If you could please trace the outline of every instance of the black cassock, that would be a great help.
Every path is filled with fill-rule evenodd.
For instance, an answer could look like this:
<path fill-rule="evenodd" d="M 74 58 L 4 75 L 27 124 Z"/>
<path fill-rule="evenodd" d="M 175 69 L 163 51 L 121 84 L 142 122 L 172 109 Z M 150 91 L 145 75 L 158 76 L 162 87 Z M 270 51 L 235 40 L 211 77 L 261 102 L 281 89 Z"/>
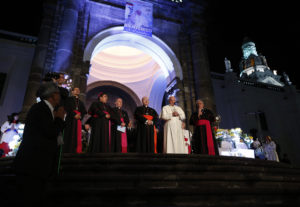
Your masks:
<path fill-rule="evenodd" d="M 110 106 L 101 102 L 93 102 L 90 107 L 88 111 L 89 114 L 93 117 L 91 123 L 91 133 L 90 140 L 88 148 L 88 152 L 112 152 L 112 140 L 111 123 L 111 119 L 114 119 L 114 113 Z M 108 112 L 111 116 L 109 120 L 105 117 Z"/>
<path fill-rule="evenodd" d="M 87 113 L 84 105 L 83 102 L 74 96 L 70 97 L 68 97 L 64 102 L 64 107 L 67 114 L 65 121 L 66 125 L 65 129 L 64 130 L 64 139 L 63 152 L 66 153 L 78 153 L 82 152 L 82 147 L 81 138 L 80 134 L 81 134 L 81 121 L 82 119 L 86 114 Z M 80 122 L 76 119 L 74 118 L 77 113 L 81 113 L 81 118 Z M 80 133 L 79 135 L 76 130 L 80 130 Z M 79 138 L 77 137 L 80 136 Z"/>
<path fill-rule="evenodd" d="M 215 123 L 215 117 L 213 113 L 213 112 L 208 109 L 204 108 L 202 114 L 199 119 L 198 114 L 198 112 L 195 112 L 191 115 L 190 120 L 190 125 L 194 125 L 194 130 L 192 142 L 192 147 L 193 153 L 200 154 L 209 154 L 209 150 L 208 147 L 210 142 L 208 140 L 207 131 L 210 131 L 211 133 L 210 137 L 212 138 L 212 142 L 213 146 L 210 146 L 213 148 L 215 155 L 218 155 L 218 148 L 216 140 L 213 133 L 212 132 L 212 125 L 214 121 Z M 210 130 L 206 128 L 208 126 L 204 125 L 200 125 L 196 123 L 201 120 L 205 120 L 209 121 L 210 125 Z"/>
<path fill-rule="evenodd" d="M 113 107 L 114 115 L 112 121 L 112 152 L 122 152 L 122 145 L 121 132 L 117 130 L 117 126 L 122 124 L 121 119 L 122 117 L 124 122 L 125 122 L 127 128 L 127 126 L 129 122 L 129 120 L 127 112 L 123 110 L 116 107 L 114 109 Z M 127 151 L 127 149 L 124 151 L 123 149 L 123 152 Z"/>
<path fill-rule="evenodd" d="M 157 151 L 157 138 L 155 142 L 155 133 L 157 133 L 153 130 L 155 129 L 155 125 L 157 124 L 158 116 L 157 112 L 152 108 L 143 106 L 136 108 L 134 116 L 137 122 L 136 121 L 137 127 L 137 143 L 136 141 L 137 152 L 148 153 L 156 153 Z M 146 123 L 147 119 L 143 116 L 145 115 L 149 115 L 153 117 L 152 122 L 153 120 L 153 125 L 147 125 Z"/>

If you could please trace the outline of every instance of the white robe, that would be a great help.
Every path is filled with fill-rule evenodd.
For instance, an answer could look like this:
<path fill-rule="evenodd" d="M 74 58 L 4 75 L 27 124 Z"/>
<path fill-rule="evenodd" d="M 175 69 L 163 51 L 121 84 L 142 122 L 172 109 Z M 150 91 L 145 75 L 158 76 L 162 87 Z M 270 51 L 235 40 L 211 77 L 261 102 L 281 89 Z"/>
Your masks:
<path fill-rule="evenodd" d="M 3 133 L 1 139 L 0 138 L 0 143 L 4 142 L 9 143 L 19 138 L 19 134 L 16 132 L 18 129 L 20 124 L 19 123 L 15 124 L 17 123 L 12 123 L 10 124 L 7 120 L 1 127 L 1 132 Z M 7 131 L 8 129 L 12 129 L 8 131 Z"/>
<path fill-rule="evenodd" d="M 192 133 L 188 130 L 184 129 L 183 128 L 183 132 L 185 141 L 185 147 L 189 155 L 189 148 L 191 148 Z"/>
<path fill-rule="evenodd" d="M 164 106 L 161 113 L 161 118 L 165 120 L 166 122 L 164 126 L 164 143 L 163 152 L 166 153 L 188 154 L 188 150 L 185 146 L 184 135 L 182 127 L 182 121 L 185 120 L 185 114 L 181 108 L 177 106 L 173 106 L 167 105 L 169 106 Z M 178 111 L 179 116 L 174 117 L 172 114 L 174 111 Z"/>

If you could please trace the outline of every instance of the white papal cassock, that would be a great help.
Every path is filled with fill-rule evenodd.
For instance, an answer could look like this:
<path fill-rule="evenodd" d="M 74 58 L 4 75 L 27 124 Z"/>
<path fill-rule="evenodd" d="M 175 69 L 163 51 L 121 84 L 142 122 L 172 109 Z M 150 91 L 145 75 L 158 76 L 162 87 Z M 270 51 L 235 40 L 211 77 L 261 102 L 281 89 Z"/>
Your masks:
<path fill-rule="evenodd" d="M 187 147 L 186 149 L 185 145 L 182 126 L 182 121 L 185 120 L 185 114 L 181 108 L 177 106 L 173 106 L 167 105 L 169 106 L 164 106 L 161 113 L 161 118 L 165 120 L 166 122 L 164 126 L 164 143 L 163 152 L 166 153 L 175 153 L 188 154 Z M 174 111 L 178 111 L 179 116 L 174 117 L 172 114 Z"/>

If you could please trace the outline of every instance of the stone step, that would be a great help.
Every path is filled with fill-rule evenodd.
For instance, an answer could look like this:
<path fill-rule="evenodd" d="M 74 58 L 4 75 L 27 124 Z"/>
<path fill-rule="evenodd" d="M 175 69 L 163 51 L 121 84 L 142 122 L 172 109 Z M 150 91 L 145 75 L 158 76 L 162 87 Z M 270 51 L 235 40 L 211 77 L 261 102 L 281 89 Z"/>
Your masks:
<path fill-rule="evenodd" d="M 140 172 L 137 174 L 148 173 L 152 174 L 161 173 L 176 172 L 176 174 L 187 174 L 185 175 L 200 174 L 211 173 L 225 175 L 223 174 L 230 173 L 251 174 L 251 173 L 263 175 L 267 176 L 274 175 L 280 175 L 278 176 L 287 175 L 290 177 L 298 176 L 300 173 L 299 169 L 276 167 L 266 167 L 244 166 L 220 165 L 200 165 L 178 164 L 168 164 L 164 165 L 150 164 L 89 164 L 74 164 L 72 165 L 62 165 L 60 172 L 61 175 L 81 175 L 86 174 L 91 175 L 95 175 L 103 173 L 111 173 L 118 172 L 121 174 L 129 174 L 136 175 L 136 172 Z M 14 173 L 10 166 L 5 167 L 0 169 L 0 175 L 8 175 Z"/>
<path fill-rule="evenodd" d="M 82 196 L 86 195 L 89 196 L 94 195 L 103 196 L 108 195 L 112 193 L 119 194 L 124 196 L 134 194 L 138 195 L 149 194 L 158 196 L 167 195 L 201 195 L 210 194 L 215 196 L 220 194 L 225 195 L 239 195 L 248 194 L 254 195 L 263 194 L 270 195 L 268 194 L 277 195 L 293 195 L 298 197 L 300 191 L 299 186 L 294 185 L 293 183 L 272 182 L 257 182 L 253 183 L 235 182 L 231 182 L 207 181 L 203 181 L 200 183 L 185 183 L 181 185 L 180 183 L 168 182 L 157 183 L 157 185 L 154 185 L 149 182 L 146 182 L 132 186 L 113 186 L 105 185 L 93 187 L 94 186 L 88 186 L 81 188 L 79 187 L 75 188 L 72 186 L 57 185 L 53 184 L 50 188 L 51 193 L 67 197 L 68 196 L 80 195 Z M 251 191 L 249 191 L 249 187 L 251 187 Z"/>
<path fill-rule="evenodd" d="M 242 197 L 226 199 L 221 199 L 220 197 L 207 199 L 199 196 L 197 200 L 193 197 L 178 197 L 174 198 L 166 197 L 157 198 L 158 202 L 154 199 L 150 201 L 143 198 L 139 199 L 135 197 L 131 197 L 121 198 L 116 202 L 114 197 L 109 198 L 104 200 L 100 199 L 96 201 L 90 201 L 71 203 L 67 202 L 63 202 L 47 203 L 46 206 L 67 207 L 93 207 L 97 206 L 106 207 L 119 207 L 123 206 L 138 207 L 201 207 L 239 207 L 254 207 L 264 207 L 268 206 L 277 207 L 287 206 L 294 207 L 296 202 L 292 200 L 279 197 L 280 198 L 272 198 L 272 196 L 267 197 L 265 196 L 259 196 L 254 199 L 247 197 Z"/>
<path fill-rule="evenodd" d="M 61 172 L 64 174 L 71 172 L 72 173 L 78 172 L 83 173 L 88 171 L 97 173 L 105 171 L 106 172 L 115 171 L 130 172 L 134 172 L 138 171 L 142 172 L 153 171 L 159 171 L 164 172 L 168 171 L 187 172 L 201 173 L 209 171 L 210 172 L 221 172 L 219 173 L 226 172 L 247 172 L 268 173 L 276 174 L 289 173 L 290 175 L 294 174 L 296 175 L 300 173 L 300 170 L 296 169 L 276 168 L 259 167 L 251 166 L 241 166 L 219 165 L 198 165 L 178 164 L 174 165 L 170 164 L 166 165 L 148 164 L 150 165 L 144 164 L 136 164 L 132 165 L 124 164 L 88 164 L 84 165 L 78 164 L 72 165 L 62 165 Z"/>
<path fill-rule="evenodd" d="M 256 188 L 249 191 L 249 186 L 237 188 L 234 184 L 232 189 L 226 190 L 216 183 L 206 183 L 206 185 L 200 188 L 175 187 L 177 188 L 166 187 L 154 188 L 155 189 L 146 188 L 137 190 L 128 188 L 119 188 L 118 190 L 110 188 L 100 190 L 98 189 L 91 189 L 77 190 L 70 191 L 69 189 L 51 192 L 50 197 L 56 199 L 49 201 L 57 206 L 64 206 L 66 203 L 75 206 L 89 206 L 102 204 L 100 206 L 180 206 L 184 207 L 191 206 L 235 206 L 234 203 L 238 203 L 238 206 L 248 206 L 252 205 L 259 206 L 285 206 L 299 204 L 299 192 L 292 188 L 288 190 L 274 190 L 270 191 L 268 187 Z M 275 185 L 273 189 L 277 189 Z"/>
<path fill-rule="evenodd" d="M 48 206 L 97 206 L 101 203 L 101 206 L 182 206 L 217 206 L 221 204 L 225 206 L 232 206 L 236 202 L 247 206 L 251 204 L 257 206 L 289 206 L 288 203 L 297 207 L 299 203 L 299 188 L 295 188 L 294 186 L 283 186 L 279 183 L 269 186 L 264 183 L 257 185 L 249 190 L 249 185 L 240 183 L 222 184 L 219 182 L 206 182 L 199 186 L 160 186 L 158 187 L 146 185 L 142 187 L 131 187 L 119 186 L 118 188 L 114 187 L 92 188 L 81 188 L 80 186 L 73 188 L 64 187 L 60 186 L 59 188 L 52 187 L 48 193 Z"/>
<path fill-rule="evenodd" d="M 96 175 L 64 176 L 60 176 L 56 178 L 53 182 L 58 185 L 74 187 L 75 186 L 97 186 L 108 185 L 106 184 L 117 186 L 122 184 L 123 185 L 137 186 L 137 184 L 149 183 L 151 182 L 155 183 L 159 182 L 163 183 L 171 183 L 189 185 L 200 185 L 204 182 L 211 181 L 223 182 L 224 183 L 241 182 L 254 184 L 262 182 L 268 183 L 281 183 L 285 185 L 290 183 L 294 185 L 300 185 L 300 174 L 296 177 L 288 176 L 268 176 L 256 174 L 244 174 L 233 173 L 230 175 L 202 174 L 192 175 L 181 175 L 172 173 L 166 174 L 160 174 L 156 175 L 152 174 L 146 174 L 124 175 L 116 173 L 108 175 L 104 173 Z M 15 176 L 8 175 L 6 176 L 2 176 L 2 181 L 0 182 L 4 185 L 15 184 Z M 4 190 L 2 188 L 0 191 Z"/>
<path fill-rule="evenodd" d="M 167 171 L 171 170 L 182 171 L 195 171 L 199 172 L 208 171 L 224 172 L 229 171 L 243 171 L 267 173 L 269 172 L 273 173 L 280 173 L 299 174 L 300 168 L 280 163 L 267 161 L 247 159 L 234 159 L 225 157 L 219 158 L 221 157 L 216 158 L 211 156 L 203 157 L 196 156 L 187 159 L 183 156 L 179 157 L 171 156 L 170 159 L 164 156 L 160 156 L 163 158 L 152 158 L 153 156 L 146 155 L 149 158 L 145 158 L 144 154 L 141 159 L 139 155 L 132 156 L 134 155 L 127 156 L 121 155 L 110 158 L 105 154 L 101 154 L 101 156 L 93 156 L 79 155 L 67 156 L 62 159 L 62 172 L 66 173 L 70 171 L 74 172 L 83 173 L 83 171 L 88 171 L 92 170 L 98 173 L 100 171 L 110 171 L 120 170 L 127 171 L 137 171 L 135 170 L 143 171 L 156 170 Z M 13 171 L 11 170 L 12 159 L 8 159 L 0 162 L 0 175 L 10 173 Z"/>
<path fill-rule="evenodd" d="M 222 157 L 199 155 L 135 154 L 102 154 L 63 154 L 60 175 L 56 177 L 49 184 L 47 202 L 47 206 L 70 206 L 74 207 L 89 206 L 133 206 L 165 207 L 174 206 L 180 207 L 205 206 L 296 206 L 300 206 L 300 168 L 282 163 L 233 157 Z M 0 196 L 5 197 L 8 201 L 14 199 L 15 191 L 15 178 L 11 166 L 14 158 L 0 159 L 0 176 L 1 186 L 6 186 L 0 189 Z"/>
<path fill-rule="evenodd" d="M 128 181 L 143 180 L 154 180 L 152 181 L 159 180 L 189 181 L 202 180 L 209 180 L 232 181 L 258 181 L 262 180 L 267 181 L 295 182 L 300 182 L 300 174 L 295 176 L 283 175 L 269 175 L 267 176 L 263 174 L 255 173 L 251 173 L 243 174 L 235 172 L 228 174 L 217 174 L 209 172 L 208 173 L 192 174 L 188 174 L 175 172 L 161 173 L 143 173 L 123 174 L 117 172 L 108 174 L 104 172 L 98 174 L 74 175 L 65 175 L 57 177 L 57 179 L 60 183 L 62 181 L 69 182 L 78 181 L 82 182 L 99 181 L 120 181 L 124 180 Z"/>
<path fill-rule="evenodd" d="M 240 165 L 272 167 L 273 166 L 278 167 L 291 168 L 295 168 L 294 166 L 288 165 L 284 163 L 269 161 L 235 157 L 219 156 L 195 155 L 185 155 L 167 154 L 169 155 L 161 154 L 137 154 L 132 153 L 124 154 L 117 154 L 100 153 L 96 154 L 65 154 L 62 158 L 62 163 L 66 165 L 68 164 L 83 163 L 87 164 L 92 163 L 116 163 L 130 164 L 134 163 L 165 164 L 167 163 L 172 164 L 179 163 L 200 164 L 204 164 L 217 165 L 215 164 L 224 165 Z M 0 166 L 10 165 L 13 161 L 13 157 L 6 158 L 0 158 Z"/>
<path fill-rule="evenodd" d="M 116 202 L 115 197 L 112 197 L 104 199 L 98 199 L 97 201 L 91 200 L 73 203 L 65 202 L 46 203 L 45 207 L 50 207 L 54 206 L 59 207 L 93 207 L 97 206 L 106 207 L 119 207 L 123 206 L 138 207 L 242 207 L 267 207 L 265 206 L 280 207 L 284 206 L 287 207 L 294 207 L 298 202 L 293 199 L 280 197 L 276 198 L 269 196 L 258 196 L 254 199 L 248 196 L 238 197 L 231 197 L 227 199 L 223 199 L 219 197 L 213 197 L 208 199 L 207 197 L 197 197 L 196 201 L 194 197 L 165 197 L 155 198 L 151 200 L 141 197 L 140 199 L 135 196 L 132 197 L 118 198 Z"/>

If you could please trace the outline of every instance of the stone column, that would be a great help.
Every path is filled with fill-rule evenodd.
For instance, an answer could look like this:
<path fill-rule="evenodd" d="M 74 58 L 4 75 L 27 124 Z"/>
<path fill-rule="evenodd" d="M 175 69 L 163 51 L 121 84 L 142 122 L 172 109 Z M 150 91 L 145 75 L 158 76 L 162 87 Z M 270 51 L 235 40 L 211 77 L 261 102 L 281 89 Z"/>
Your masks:
<path fill-rule="evenodd" d="M 193 67 L 195 86 L 196 95 L 196 99 L 201 99 L 205 102 L 205 106 L 215 112 L 216 112 L 216 108 L 212 83 L 208 59 L 206 46 L 203 39 L 201 31 L 199 26 L 193 28 L 190 32 L 191 47 L 193 63 Z"/>
<path fill-rule="evenodd" d="M 80 86 L 79 84 L 81 92 L 84 93 L 86 92 L 87 84 L 87 75 L 89 74 L 90 66 L 91 66 L 90 61 L 87 61 L 83 63 L 83 65 L 80 75 Z"/>
<path fill-rule="evenodd" d="M 187 120 L 186 121 L 187 126 L 189 126 L 188 121 L 192 113 L 195 108 L 195 91 L 193 75 L 193 66 L 191 52 L 190 44 L 189 39 L 189 35 L 184 31 L 187 31 L 187 28 L 183 28 L 181 33 L 179 35 L 179 41 L 180 47 L 179 47 L 181 67 L 182 66 L 183 79 L 181 83 L 182 87 L 183 102 L 184 110 L 186 113 Z M 191 127 L 190 130 L 192 129 Z"/>
<path fill-rule="evenodd" d="M 185 111 L 186 106 L 185 106 L 186 104 L 185 99 L 185 95 L 182 81 L 178 78 L 176 78 L 177 83 L 176 86 L 175 86 L 178 91 L 177 90 L 176 97 L 178 102 L 178 106 L 179 106 Z"/>
<path fill-rule="evenodd" d="M 35 51 L 33 58 L 31 69 L 28 80 L 26 92 L 24 98 L 23 106 L 22 111 L 20 115 L 20 121 L 24 121 L 27 113 L 29 109 L 36 101 L 36 92 L 40 85 L 42 77 L 47 50 L 50 36 L 53 19 L 53 16 L 55 12 L 55 4 L 45 3 L 43 10 L 43 18 L 41 26 Z"/>
<path fill-rule="evenodd" d="M 73 51 L 73 47 L 76 36 L 76 32 L 78 17 L 78 13 L 81 6 L 81 0 L 67 0 L 69 1 L 64 1 L 64 11 L 62 23 L 60 30 L 60 34 L 58 42 L 58 46 L 56 52 L 55 62 L 53 70 L 56 72 L 65 72 L 70 69 L 70 68 L 72 61 Z"/>

